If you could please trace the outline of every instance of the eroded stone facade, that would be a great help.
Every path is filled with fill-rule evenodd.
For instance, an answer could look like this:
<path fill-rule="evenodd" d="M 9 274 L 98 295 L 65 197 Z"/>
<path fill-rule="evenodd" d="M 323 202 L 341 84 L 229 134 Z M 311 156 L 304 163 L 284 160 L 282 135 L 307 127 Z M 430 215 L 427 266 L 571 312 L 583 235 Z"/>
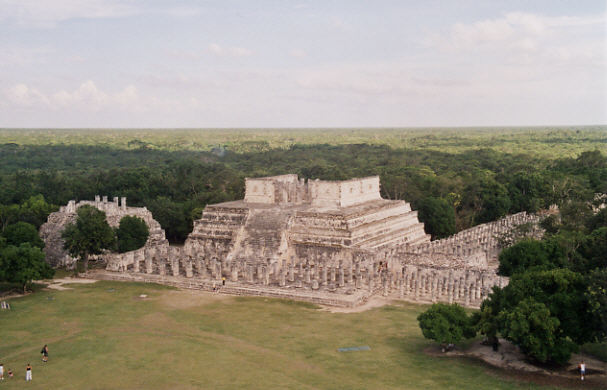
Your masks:
<path fill-rule="evenodd" d="M 102 278 L 150 281 L 191 288 L 212 289 L 226 280 L 225 292 L 237 294 L 279 296 L 344 306 L 359 304 L 376 294 L 423 302 L 457 302 L 465 306 L 477 307 L 494 285 L 503 286 L 509 281 L 496 275 L 498 236 L 524 223 L 537 223 L 537 217 L 521 213 L 487 224 L 477 226 L 446 239 L 432 242 L 408 202 L 381 199 L 379 177 L 373 177 L 343 181 L 302 180 L 294 174 L 246 180 L 246 191 L 244 200 L 207 205 L 182 248 L 141 251 L 137 254 L 108 258 L 108 270 L 121 273 L 106 273 Z"/>
<path fill-rule="evenodd" d="M 118 227 L 121 219 L 125 216 L 137 216 L 145 221 L 149 229 L 150 234 L 144 247 L 137 250 L 121 254 L 113 253 L 107 253 L 99 257 L 107 262 L 110 270 L 121 270 L 120 264 L 135 263 L 135 259 L 141 261 L 147 258 L 153 259 L 165 257 L 169 247 L 168 241 L 165 237 L 165 233 L 158 222 L 154 220 L 151 212 L 144 207 L 127 207 L 125 196 L 120 199 L 114 196 L 113 201 L 109 201 L 107 196 L 96 196 L 94 201 L 83 201 L 77 202 L 71 199 L 66 206 L 62 206 L 59 211 L 50 214 L 47 221 L 40 227 L 40 235 L 45 243 L 45 249 L 46 261 L 56 267 L 72 268 L 76 260 L 63 248 L 64 242 L 60 235 L 67 225 L 75 222 L 77 215 L 76 211 L 80 206 L 89 205 L 105 212 L 108 224 L 112 227 Z"/>

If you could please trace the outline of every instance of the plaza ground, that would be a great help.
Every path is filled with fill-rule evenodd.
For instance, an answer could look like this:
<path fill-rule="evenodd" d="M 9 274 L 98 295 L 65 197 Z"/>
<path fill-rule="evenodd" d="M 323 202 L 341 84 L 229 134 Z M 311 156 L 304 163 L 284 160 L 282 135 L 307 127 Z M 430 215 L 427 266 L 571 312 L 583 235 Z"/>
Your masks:
<path fill-rule="evenodd" d="M 560 383 L 502 371 L 471 359 L 442 357 L 426 353 L 434 344 L 422 337 L 415 317 L 427 307 L 400 302 L 359 312 L 335 313 L 307 303 L 265 298 L 239 297 L 193 291 L 183 291 L 157 285 L 103 281 L 92 284 L 64 284 L 67 290 L 46 290 L 10 300 L 13 309 L 0 311 L 0 362 L 15 372 L 15 377 L 0 384 L 1 389 L 25 389 L 25 367 L 28 362 L 33 364 L 33 381 L 26 386 L 34 389 L 376 389 L 548 389 Z M 49 363 L 41 363 L 40 350 L 45 343 L 50 347 Z M 368 346 L 370 350 L 339 352 L 338 348 Z"/>

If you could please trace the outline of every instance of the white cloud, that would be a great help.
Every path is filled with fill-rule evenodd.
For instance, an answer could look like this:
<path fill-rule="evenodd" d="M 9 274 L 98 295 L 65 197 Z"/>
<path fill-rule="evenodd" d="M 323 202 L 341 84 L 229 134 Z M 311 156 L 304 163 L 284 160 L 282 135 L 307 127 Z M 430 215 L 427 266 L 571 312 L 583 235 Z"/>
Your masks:
<path fill-rule="evenodd" d="M 571 44 L 575 45 L 580 42 L 572 42 L 569 38 L 572 28 L 582 28 L 595 25 L 606 24 L 605 16 L 570 17 L 566 16 L 558 17 L 551 17 L 519 12 L 510 12 L 498 18 L 488 19 L 466 24 L 460 22 L 453 25 L 448 33 L 437 34 L 431 35 L 427 42 L 432 46 L 446 51 L 465 52 L 484 50 L 495 52 L 506 51 L 535 52 L 544 46 L 561 46 Z"/>
<path fill-rule="evenodd" d="M 289 51 L 289 55 L 296 58 L 303 58 L 307 56 L 307 52 L 301 49 L 294 48 Z"/>
<path fill-rule="evenodd" d="M 140 11 L 133 1 L 107 0 L 55 0 L 51 1 L 37 0 L 0 0 L 0 21 L 11 21 L 21 26 L 34 27 L 52 27 L 60 22 L 72 19 L 81 18 L 89 19 L 122 17 L 132 15 Z"/>
<path fill-rule="evenodd" d="M 208 48 L 210 52 L 220 57 L 243 57 L 252 55 L 254 53 L 250 50 L 245 48 L 239 47 L 224 47 L 216 43 L 211 43 Z"/>
<path fill-rule="evenodd" d="M 5 91 L 5 95 L 8 101 L 9 101 L 17 106 L 21 106 L 28 107 L 36 105 L 42 105 L 47 106 L 49 103 L 48 98 L 38 90 L 34 88 L 31 88 L 24 84 L 18 84 L 10 88 Z"/>

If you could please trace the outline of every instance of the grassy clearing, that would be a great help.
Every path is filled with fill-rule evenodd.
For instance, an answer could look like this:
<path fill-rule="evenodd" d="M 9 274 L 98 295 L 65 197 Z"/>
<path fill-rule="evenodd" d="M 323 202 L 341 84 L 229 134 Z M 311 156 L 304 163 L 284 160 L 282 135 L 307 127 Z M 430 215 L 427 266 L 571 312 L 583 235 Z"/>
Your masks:
<path fill-rule="evenodd" d="M 192 389 L 196 388 L 217 389 L 532 389 L 541 387 L 499 378 L 493 369 L 469 360 L 430 357 L 422 352 L 431 343 L 422 337 L 415 318 L 425 307 L 405 304 L 380 308 L 360 313 L 338 314 L 322 311 L 310 304 L 272 299 L 205 295 L 146 284 L 99 282 L 92 285 L 72 285 L 73 291 L 45 291 L 11 300 L 13 310 L 0 312 L 0 361 L 15 372 L 15 377 L 0 384 L 5 389 L 23 389 L 25 365 L 32 362 L 34 380 L 27 388 L 64 389 Z M 371 351 L 339 353 L 337 348 L 370 345 Z M 44 365 L 40 360 L 40 349 L 46 343 L 50 346 L 50 361 Z M 148 298 L 140 299 L 139 294 L 147 294 Z"/>

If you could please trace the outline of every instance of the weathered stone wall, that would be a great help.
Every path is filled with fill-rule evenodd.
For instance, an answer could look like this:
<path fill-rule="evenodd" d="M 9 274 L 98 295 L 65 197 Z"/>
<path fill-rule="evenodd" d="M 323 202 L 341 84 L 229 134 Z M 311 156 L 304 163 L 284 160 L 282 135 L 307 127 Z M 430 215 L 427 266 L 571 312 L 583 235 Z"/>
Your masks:
<path fill-rule="evenodd" d="M 76 221 L 78 208 L 84 205 L 90 205 L 106 213 L 106 220 L 111 227 L 118 227 L 121 219 L 125 216 L 136 216 L 144 220 L 149 228 L 150 234 L 144 248 L 123 254 L 107 254 L 97 257 L 110 263 L 113 268 L 120 269 L 122 263 L 130 261 L 132 256 L 139 256 L 135 253 L 143 252 L 145 248 L 155 250 L 164 246 L 168 247 L 168 242 L 165 237 L 165 233 L 158 222 L 154 220 L 151 212 L 144 207 L 127 207 L 125 196 L 120 199 L 116 197 L 110 202 L 107 197 L 96 196 L 94 201 L 81 201 L 77 203 L 73 200 L 69 201 L 67 205 L 61 207 L 59 211 L 50 214 L 47 221 L 40 227 L 40 235 L 45 243 L 45 249 L 46 261 L 53 266 L 61 266 L 72 267 L 77 259 L 72 258 L 63 247 L 64 241 L 60 236 L 67 225 Z"/>
<path fill-rule="evenodd" d="M 209 287 L 226 279 L 229 291 L 248 291 L 255 295 L 281 294 L 313 301 L 352 303 L 360 303 L 375 294 L 422 302 L 456 302 L 468 307 L 477 307 L 493 286 L 504 286 L 509 280 L 496 276 L 495 263 L 499 250 L 498 237 L 524 223 L 537 223 L 538 217 L 521 213 L 463 231 L 446 239 L 432 242 L 408 202 L 383 200 L 379 196 L 379 179 L 375 177 L 336 182 L 298 180 L 295 174 L 274 177 L 246 180 L 247 191 L 244 200 L 207 206 L 182 248 L 159 245 L 147 247 L 119 256 L 108 262 L 107 269 L 147 280 L 170 279 L 171 284 Z"/>

